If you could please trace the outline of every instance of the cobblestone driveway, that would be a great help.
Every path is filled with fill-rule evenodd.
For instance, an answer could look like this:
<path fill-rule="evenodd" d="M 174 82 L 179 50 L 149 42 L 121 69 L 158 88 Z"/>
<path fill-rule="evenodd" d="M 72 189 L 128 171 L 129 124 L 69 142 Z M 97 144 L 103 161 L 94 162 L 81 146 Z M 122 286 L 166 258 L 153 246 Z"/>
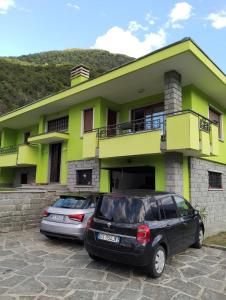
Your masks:
<path fill-rule="evenodd" d="M 45 300 L 56 299 L 93 299 L 97 300 L 114 299 L 146 300 L 151 299 L 181 299 L 185 300 L 192 299 L 221 300 L 226 299 L 226 252 L 205 248 L 201 250 L 190 249 L 170 260 L 167 265 L 163 276 L 159 279 L 155 280 L 148 278 L 142 270 L 123 266 L 102 261 L 97 263 L 89 259 L 82 245 L 76 242 L 64 241 L 51 241 L 38 233 L 37 229 L 24 232 L 7 234 L 0 237 L 0 300 L 17 299 L 22 300 L 41 299 Z"/>

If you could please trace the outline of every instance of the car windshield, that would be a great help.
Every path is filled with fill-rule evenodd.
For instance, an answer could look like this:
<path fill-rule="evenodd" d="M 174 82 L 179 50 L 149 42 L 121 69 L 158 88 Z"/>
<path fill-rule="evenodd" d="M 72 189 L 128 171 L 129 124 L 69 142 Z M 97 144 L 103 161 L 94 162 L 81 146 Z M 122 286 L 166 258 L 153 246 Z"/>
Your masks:
<path fill-rule="evenodd" d="M 96 213 L 96 217 L 99 218 L 111 221 L 111 222 L 126 223 L 132 224 L 133 223 L 139 223 L 143 221 L 144 220 L 145 212 L 144 206 L 142 201 L 136 197 L 124 196 L 104 195 L 99 201 Z"/>
<path fill-rule="evenodd" d="M 76 198 L 72 197 L 74 198 L 61 198 L 57 200 L 56 201 L 52 206 L 58 208 L 76 209 L 83 209 L 94 208 L 95 206 L 95 205 L 92 199 L 88 198 L 89 199 L 80 197 Z"/>

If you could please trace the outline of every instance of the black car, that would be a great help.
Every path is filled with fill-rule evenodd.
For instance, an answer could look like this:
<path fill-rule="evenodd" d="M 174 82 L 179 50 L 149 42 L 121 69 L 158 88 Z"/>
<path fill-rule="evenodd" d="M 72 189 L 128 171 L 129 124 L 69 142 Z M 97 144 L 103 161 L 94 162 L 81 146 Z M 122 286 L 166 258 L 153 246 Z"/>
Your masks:
<path fill-rule="evenodd" d="M 136 193 L 115 193 L 102 195 L 99 199 L 94 215 L 88 220 L 85 238 L 85 247 L 89 255 L 93 259 L 102 258 L 113 261 L 138 266 L 144 266 L 149 274 L 155 278 L 160 276 L 164 270 L 166 258 L 183 250 L 192 245 L 197 248 L 201 248 L 204 234 L 204 226 L 198 211 L 193 208 L 191 204 L 182 197 L 174 193 L 158 192 L 149 193 L 142 192 Z"/>

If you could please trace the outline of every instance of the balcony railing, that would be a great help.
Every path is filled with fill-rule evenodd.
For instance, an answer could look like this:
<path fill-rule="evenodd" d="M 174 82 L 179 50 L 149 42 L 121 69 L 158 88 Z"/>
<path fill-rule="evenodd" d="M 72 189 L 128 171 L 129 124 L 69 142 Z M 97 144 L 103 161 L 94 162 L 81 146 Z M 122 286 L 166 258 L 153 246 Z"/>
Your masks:
<path fill-rule="evenodd" d="M 15 146 L 3 147 L 5 148 L 0 148 L 0 155 L 4 155 L 16 153 L 18 152 L 19 145 L 13 145 Z"/>
<path fill-rule="evenodd" d="M 184 111 L 179 111 L 171 113 L 159 112 L 161 113 L 156 113 L 145 118 L 141 119 L 134 120 L 127 122 L 108 126 L 97 129 L 94 129 L 94 131 L 97 131 L 97 137 L 100 139 L 112 138 L 112 137 L 130 134 L 133 134 L 146 131 L 161 130 L 161 139 L 165 141 L 166 135 L 166 117 L 171 116 L 177 115 L 181 115 L 187 113 L 191 113 L 197 116 L 199 120 L 199 129 L 209 133 L 210 129 L 211 123 L 216 124 L 211 121 L 203 116 L 191 110 L 182 110 Z"/>

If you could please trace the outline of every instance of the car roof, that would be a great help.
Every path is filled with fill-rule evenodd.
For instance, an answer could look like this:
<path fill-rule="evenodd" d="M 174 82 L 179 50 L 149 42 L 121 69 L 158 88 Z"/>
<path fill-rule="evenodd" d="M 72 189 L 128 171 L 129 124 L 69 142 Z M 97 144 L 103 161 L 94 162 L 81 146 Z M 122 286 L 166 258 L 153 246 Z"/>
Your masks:
<path fill-rule="evenodd" d="M 110 193 L 105 193 L 105 195 L 126 196 L 130 196 L 137 197 L 135 196 L 142 197 L 158 197 L 158 198 L 169 195 L 175 195 L 175 193 L 169 192 L 158 191 L 146 190 L 138 189 L 140 190 L 124 190 L 116 192 Z"/>
<path fill-rule="evenodd" d="M 65 193 L 60 195 L 60 198 L 67 197 L 80 197 L 84 198 L 92 196 L 98 196 L 103 193 L 93 192 L 74 192 L 72 193 Z"/>

